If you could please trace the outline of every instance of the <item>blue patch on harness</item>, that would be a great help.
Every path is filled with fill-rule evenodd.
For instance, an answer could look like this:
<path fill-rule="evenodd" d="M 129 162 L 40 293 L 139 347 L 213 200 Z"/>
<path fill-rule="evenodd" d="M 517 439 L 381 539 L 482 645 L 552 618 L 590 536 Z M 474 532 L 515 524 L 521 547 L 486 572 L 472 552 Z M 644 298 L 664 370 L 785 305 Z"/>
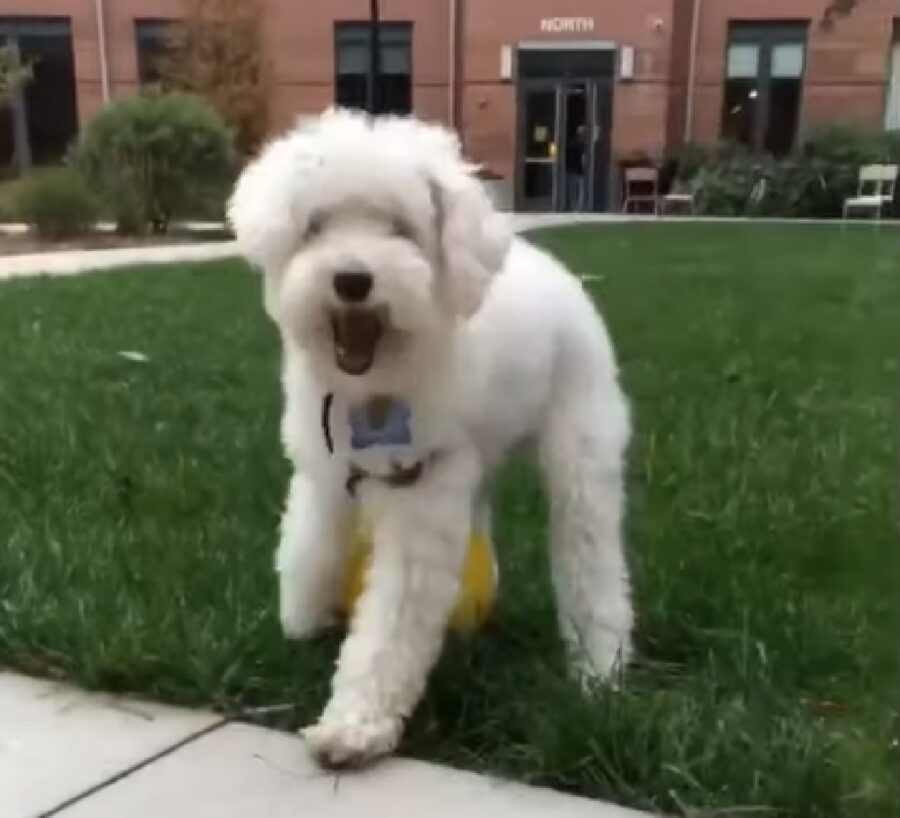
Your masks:
<path fill-rule="evenodd" d="M 397 401 L 392 401 L 379 406 L 377 410 L 368 404 L 350 409 L 349 420 L 351 431 L 351 447 L 355 450 L 384 446 L 409 446 L 412 442 L 411 410 L 408 405 Z"/>

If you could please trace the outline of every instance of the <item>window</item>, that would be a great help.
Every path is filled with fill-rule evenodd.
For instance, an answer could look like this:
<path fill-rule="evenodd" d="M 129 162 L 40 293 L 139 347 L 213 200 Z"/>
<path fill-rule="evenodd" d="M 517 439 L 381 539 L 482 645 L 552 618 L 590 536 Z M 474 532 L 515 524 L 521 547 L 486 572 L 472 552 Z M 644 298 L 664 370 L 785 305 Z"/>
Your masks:
<path fill-rule="evenodd" d="M 0 18 L 0 45 L 10 47 L 21 62 L 30 66 L 32 76 L 25 86 L 13 95 L 0 119 L 0 127 L 3 131 L 0 141 L 0 160 L 7 169 L 23 170 L 32 165 L 57 162 L 62 158 L 77 132 L 78 123 L 74 63 L 70 22 L 67 18 Z"/>
<path fill-rule="evenodd" d="M 138 75 L 139 86 L 143 89 L 161 84 L 161 64 L 167 55 L 171 46 L 171 39 L 174 32 L 175 21 L 166 19 L 136 19 L 135 23 Z"/>
<path fill-rule="evenodd" d="M 888 91 L 885 116 L 885 129 L 900 131 L 900 18 L 894 22 L 889 76 L 888 81 Z"/>
<path fill-rule="evenodd" d="M 722 117 L 722 137 L 755 148 L 777 154 L 787 153 L 793 146 L 798 128 L 804 66 L 807 23 L 765 24 L 731 23 L 729 33 Z"/>
<path fill-rule="evenodd" d="M 378 27 L 379 49 L 379 78 L 375 88 L 375 113 L 410 114 L 412 106 L 412 24 L 407 22 L 381 22 Z M 336 22 L 335 27 L 335 58 L 336 66 L 335 101 L 338 106 L 365 109 L 367 105 L 369 76 L 371 69 L 372 26 L 365 22 Z"/>

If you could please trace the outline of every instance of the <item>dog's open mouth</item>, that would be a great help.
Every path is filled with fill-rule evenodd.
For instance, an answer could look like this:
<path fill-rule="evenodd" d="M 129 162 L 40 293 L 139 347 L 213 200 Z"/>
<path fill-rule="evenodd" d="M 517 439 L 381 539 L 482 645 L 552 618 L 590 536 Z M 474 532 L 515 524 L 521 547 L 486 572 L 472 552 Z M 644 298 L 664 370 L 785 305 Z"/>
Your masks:
<path fill-rule="evenodd" d="M 332 313 L 331 322 L 337 366 L 347 374 L 358 376 L 364 374 L 372 367 L 378 345 L 384 332 L 384 320 L 378 311 L 366 308 L 347 308 L 338 310 Z"/>

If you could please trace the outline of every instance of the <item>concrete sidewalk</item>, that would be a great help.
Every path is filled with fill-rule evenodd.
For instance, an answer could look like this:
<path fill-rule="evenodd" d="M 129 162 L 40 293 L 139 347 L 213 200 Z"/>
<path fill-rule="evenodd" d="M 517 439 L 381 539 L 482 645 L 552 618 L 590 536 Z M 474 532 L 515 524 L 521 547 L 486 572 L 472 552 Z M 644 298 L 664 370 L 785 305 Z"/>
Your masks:
<path fill-rule="evenodd" d="M 324 772 L 312 763 L 302 742 L 294 735 L 228 721 L 216 715 L 181 710 L 116 697 L 91 695 L 51 682 L 0 672 L 0 814 L 5 818 L 159 818 L 226 818 L 310 816 L 317 818 L 475 818 L 647 818 L 645 813 L 416 761 L 391 759 L 362 772 L 336 774 Z"/>
<path fill-rule="evenodd" d="M 147 247 L 88 250 L 71 250 L 0 256 L 0 280 L 41 275 L 56 276 L 68 275 L 97 270 L 126 267 L 130 265 L 200 261 L 238 256 L 236 242 L 222 241 Z M 589 214 L 537 213 L 533 214 L 515 214 L 511 216 L 513 228 L 518 232 L 542 228 L 581 224 L 608 224 L 677 222 L 787 224 L 819 224 L 841 229 L 841 222 L 832 220 L 733 218 L 663 216 L 659 217 L 633 214 Z M 885 220 L 880 227 L 893 228 L 900 226 L 900 222 Z M 881 229 L 867 224 L 850 226 Z"/>
<path fill-rule="evenodd" d="M 126 267 L 141 264 L 159 264 L 211 260 L 238 256 L 236 243 L 232 241 L 222 241 L 147 247 L 55 251 L 5 256 L 0 256 L 0 280 L 41 275 L 54 276 L 70 275 L 97 270 Z"/>

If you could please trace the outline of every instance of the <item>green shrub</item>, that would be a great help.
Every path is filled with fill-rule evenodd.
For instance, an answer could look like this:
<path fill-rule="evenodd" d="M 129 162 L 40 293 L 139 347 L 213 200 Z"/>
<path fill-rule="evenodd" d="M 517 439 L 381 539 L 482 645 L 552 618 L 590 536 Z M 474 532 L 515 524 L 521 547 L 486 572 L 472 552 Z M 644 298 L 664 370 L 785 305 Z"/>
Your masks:
<path fill-rule="evenodd" d="M 821 184 L 809 188 L 799 208 L 803 215 L 818 217 L 837 217 L 841 215 L 844 200 L 857 192 L 859 167 L 868 164 L 889 162 L 891 157 L 891 138 L 883 132 L 872 131 L 845 124 L 833 124 L 813 131 L 804 141 L 796 153 L 798 157 L 807 162 L 821 178 Z"/>
<path fill-rule="evenodd" d="M 693 189 L 697 192 L 699 212 L 707 215 L 724 216 L 740 216 L 761 212 L 760 194 L 773 173 L 773 163 L 770 157 L 752 153 L 738 143 L 721 142 L 713 145 L 690 144 L 684 147 L 675 159 L 674 181 L 676 185 Z"/>
<path fill-rule="evenodd" d="M 889 164 L 900 164 L 900 130 L 886 132 L 883 136 L 886 146 L 886 151 Z"/>
<path fill-rule="evenodd" d="M 19 183 L 14 207 L 18 219 L 26 223 L 41 237 L 54 239 L 67 238 L 85 234 L 93 228 L 99 213 L 97 202 L 83 177 L 70 168 L 55 168 L 34 171 Z"/>
<path fill-rule="evenodd" d="M 211 200 L 223 201 L 233 173 L 232 139 L 230 133 L 218 114 L 197 98 L 181 94 L 152 94 L 121 99 L 103 109 L 85 129 L 75 151 L 75 161 L 102 196 L 115 217 L 119 231 L 124 233 L 165 232 L 174 217 L 191 215 L 198 210 L 209 210 Z"/>
<path fill-rule="evenodd" d="M 683 183 L 692 182 L 702 169 L 710 166 L 745 159 L 749 156 L 749 152 L 741 145 L 731 142 L 720 142 L 713 145 L 707 145 L 692 143 L 683 147 L 677 157 L 675 177 L 678 181 Z"/>
<path fill-rule="evenodd" d="M 760 204 L 758 196 L 762 189 L 760 185 L 771 173 L 771 162 L 765 157 L 755 156 L 749 153 L 736 151 L 718 161 L 702 165 L 692 181 L 698 192 L 699 210 L 706 215 L 727 216 L 741 216 L 759 212 Z"/>
<path fill-rule="evenodd" d="M 815 213 L 813 203 L 821 200 L 827 191 L 827 182 L 823 163 L 796 153 L 771 162 L 767 174 L 765 195 L 760 202 L 758 211 L 760 215 L 783 217 L 812 217 L 820 214 Z"/>
<path fill-rule="evenodd" d="M 857 192 L 859 167 L 876 163 L 900 163 L 900 135 L 868 130 L 845 124 L 832 124 L 813 131 L 793 153 L 777 159 L 764 155 L 752 155 L 740 146 L 728 145 L 703 146 L 687 145 L 678 156 L 676 178 L 698 188 L 701 212 L 711 215 L 738 215 L 753 214 L 784 217 L 836 218 L 841 216 L 844 200 Z M 761 193 L 760 180 L 764 180 L 764 196 L 754 196 L 754 190 Z"/>

